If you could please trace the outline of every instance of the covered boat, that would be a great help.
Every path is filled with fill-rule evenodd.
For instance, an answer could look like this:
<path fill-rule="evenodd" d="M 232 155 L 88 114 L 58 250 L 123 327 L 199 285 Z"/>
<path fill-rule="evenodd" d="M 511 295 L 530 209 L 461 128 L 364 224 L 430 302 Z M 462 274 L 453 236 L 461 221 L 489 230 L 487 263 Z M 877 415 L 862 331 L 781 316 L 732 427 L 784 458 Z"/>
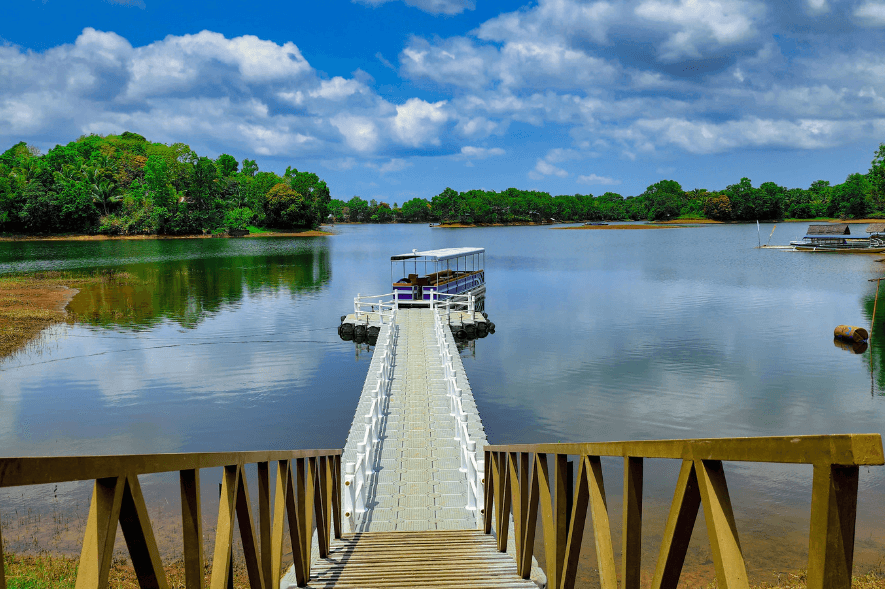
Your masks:
<path fill-rule="evenodd" d="M 885 251 L 885 243 L 878 239 L 873 243 L 869 237 L 851 236 L 850 227 L 847 223 L 830 223 L 826 224 L 818 224 L 809 226 L 806 234 L 802 240 L 789 242 L 797 251 L 856 253 L 880 253 Z"/>
<path fill-rule="evenodd" d="M 485 291 L 484 272 L 484 248 L 467 247 L 420 251 L 414 250 L 410 253 L 391 256 L 391 275 L 394 297 L 400 306 L 423 305 L 446 298 L 447 296 L 471 293 L 478 296 Z"/>

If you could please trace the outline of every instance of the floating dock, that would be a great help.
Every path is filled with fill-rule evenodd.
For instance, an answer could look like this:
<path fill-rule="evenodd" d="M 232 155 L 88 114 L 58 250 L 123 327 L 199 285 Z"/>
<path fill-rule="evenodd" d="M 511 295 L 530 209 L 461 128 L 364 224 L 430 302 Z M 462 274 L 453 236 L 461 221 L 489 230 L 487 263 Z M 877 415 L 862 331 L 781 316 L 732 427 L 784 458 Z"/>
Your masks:
<path fill-rule="evenodd" d="M 495 582 L 482 586 L 536 589 L 547 580 L 535 561 L 530 581 L 516 574 L 514 534 L 509 534 L 507 555 L 496 551 L 493 538 L 482 534 L 485 431 L 453 335 L 471 325 L 473 331 L 488 333 L 494 326 L 482 313 L 430 307 L 359 313 L 342 317 L 342 323 L 370 327 L 378 338 L 342 457 L 342 521 L 344 538 L 331 544 L 328 558 L 319 558 L 316 545 L 311 585 L 324 586 L 351 586 L 370 587 L 379 574 L 360 564 L 362 551 L 370 555 L 389 546 L 393 563 L 397 550 L 412 556 L 384 574 L 384 583 L 430 580 L 439 564 L 434 549 L 457 555 L 456 544 L 469 540 L 462 550 L 485 558 L 455 575 L 469 585 L 494 573 Z M 451 547 L 434 536 L 432 549 L 428 533 L 454 533 Z M 281 588 L 294 585 L 291 571 L 282 579 Z M 428 551 L 414 551 L 415 545 L 423 545 Z"/>
<path fill-rule="evenodd" d="M 373 459 L 372 472 L 366 480 L 364 511 L 352 517 L 353 531 L 416 531 L 466 529 L 477 529 L 477 507 L 468 508 L 468 481 L 462 468 L 461 443 L 456 437 L 456 428 L 443 366 L 440 360 L 441 347 L 452 359 L 455 381 L 461 392 L 461 402 L 471 440 L 480 451 L 488 442 L 451 332 L 446 328 L 443 340 L 438 339 L 434 323 L 439 320 L 434 309 L 408 309 L 397 312 L 395 337 L 391 337 L 395 352 L 387 400 L 383 403 L 378 438 Z M 342 464 L 357 462 L 360 443 L 364 442 L 366 415 L 370 411 L 381 381 L 382 358 L 392 345 L 385 340 L 392 326 L 384 323 L 342 458 Z"/>

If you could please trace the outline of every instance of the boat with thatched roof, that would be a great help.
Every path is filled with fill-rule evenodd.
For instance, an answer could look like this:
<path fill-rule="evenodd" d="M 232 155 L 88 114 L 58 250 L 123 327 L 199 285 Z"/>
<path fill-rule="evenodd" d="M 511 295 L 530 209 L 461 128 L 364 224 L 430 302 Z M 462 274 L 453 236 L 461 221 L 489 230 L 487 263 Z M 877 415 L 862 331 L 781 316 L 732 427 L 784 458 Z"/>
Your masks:
<path fill-rule="evenodd" d="M 868 237 L 852 236 L 849 224 L 845 223 L 811 224 L 802 240 L 789 242 L 796 251 L 854 253 L 880 253 L 885 251 L 885 235 L 878 236 L 874 239 Z M 875 227 L 885 234 L 885 224 L 870 224 L 867 231 Z"/>

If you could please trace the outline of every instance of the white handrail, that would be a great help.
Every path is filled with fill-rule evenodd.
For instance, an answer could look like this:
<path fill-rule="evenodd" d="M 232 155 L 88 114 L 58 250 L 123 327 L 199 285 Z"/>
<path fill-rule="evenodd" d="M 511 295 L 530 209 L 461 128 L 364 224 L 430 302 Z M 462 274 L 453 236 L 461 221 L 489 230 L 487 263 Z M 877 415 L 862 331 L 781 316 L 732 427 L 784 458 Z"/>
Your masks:
<path fill-rule="evenodd" d="M 377 370 L 378 379 L 375 387 L 370 393 L 371 402 L 368 410 L 364 415 L 365 429 L 362 441 L 357 444 L 357 461 L 345 463 L 343 499 L 344 520 L 349 524 L 351 532 L 355 530 L 355 522 L 357 515 L 366 511 L 366 497 L 370 478 L 375 472 L 374 464 L 380 459 L 381 445 L 381 424 L 388 406 L 397 338 L 397 329 L 395 324 L 396 310 L 391 313 L 391 322 L 384 338 L 378 340 L 376 349 L 380 351 L 380 358 Z"/>
<path fill-rule="evenodd" d="M 389 318 L 392 323 L 394 314 L 399 308 L 400 300 L 398 291 L 379 295 L 362 295 L 358 293 L 354 300 L 354 316 L 358 321 L 362 315 L 370 313 L 378 313 L 382 324 L 386 323 L 384 318 Z M 436 309 L 445 306 L 449 313 L 453 305 L 466 306 L 468 312 L 474 312 L 476 296 L 471 292 L 458 294 L 440 293 L 436 291 L 428 291 L 429 300 L 406 300 L 410 305 L 425 305 L 429 308 Z"/>
<path fill-rule="evenodd" d="M 457 386 L 456 373 L 452 355 L 449 351 L 445 331 L 440 314 L 435 312 L 434 330 L 439 346 L 439 355 L 443 368 L 444 381 L 450 401 L 450 416 L 454 419 L 455 431 L 455 438 L 459 443 L 460 470 L 465 473 L 468 484 L 467 510 L 474 511 L 478 514 L 483 504 L 484 466 L 484 459 L 477 459 L 477 446 L 475 441 L 471 439 L 468 424 L 469 414 L 464 409 L 462 401 L 463 390 Z M 481 525 L 482 518 L 477 517 L 477 526 Z"/>

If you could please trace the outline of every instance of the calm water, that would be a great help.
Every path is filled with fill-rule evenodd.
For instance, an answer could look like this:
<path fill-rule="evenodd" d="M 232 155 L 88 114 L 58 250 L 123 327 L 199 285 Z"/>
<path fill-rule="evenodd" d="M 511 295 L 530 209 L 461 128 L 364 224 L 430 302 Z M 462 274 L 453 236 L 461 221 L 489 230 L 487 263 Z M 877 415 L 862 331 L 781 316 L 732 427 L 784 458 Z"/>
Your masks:
<path fill-rule="evenodd" d="M 869 371 L 870 350 L 858 356 L 833 345 L 832 330 L 839 323 L 869 326 L 876 286 L 867 280 L 883 273 L 876 256 L 841 256 L 758 250 L 756 226 L 718 226 L 640 231 L 561 231 L 543 227 L 482 228 L 450 230 L 395 226 L 337 226 L 331 238 L 94 242 L 0 243 L 0 273 L 38 269 L 88 269 L 113 265 L 131 273 L 142 283 L 127 287 L 99 286 L 79 292 L 69 307 L 77 322 L 50 330 L 38 344 L 0 364 L 0 446 L 4 455 L 207 451 L 343 446 L 371 353 L 337 337 L 336 326 L 356 295 L 389 291 L 389 256 L 414 249 L 477 245 L 486 248 L 487 310 L 498 332 L 472 344 L 461 352 L 491 443 L 885 432 L 885 340 L 873 347 L 874 378 Z M 735 500 L 752 499 L 757 515 L 745 514 L 752 533 L 785 538 L 806 526 L 811 468 L 728 465 Z M 858 550 L 884 554 L 885 467 L 862 471 Z M 649 503 L 670 501 L 675 474 L 662 465 L 658 478 L 646 475 Z M 772 243 L 783 243 L 803 235 L 805 224 L 779 224 Z M 773 531 L 760 522 L 777 513 L 783 525 Z M 616 489 L 620 474 L 613 468 L 606 474 Z M 762 226 L 763 241 L 772 227 Z"/>

